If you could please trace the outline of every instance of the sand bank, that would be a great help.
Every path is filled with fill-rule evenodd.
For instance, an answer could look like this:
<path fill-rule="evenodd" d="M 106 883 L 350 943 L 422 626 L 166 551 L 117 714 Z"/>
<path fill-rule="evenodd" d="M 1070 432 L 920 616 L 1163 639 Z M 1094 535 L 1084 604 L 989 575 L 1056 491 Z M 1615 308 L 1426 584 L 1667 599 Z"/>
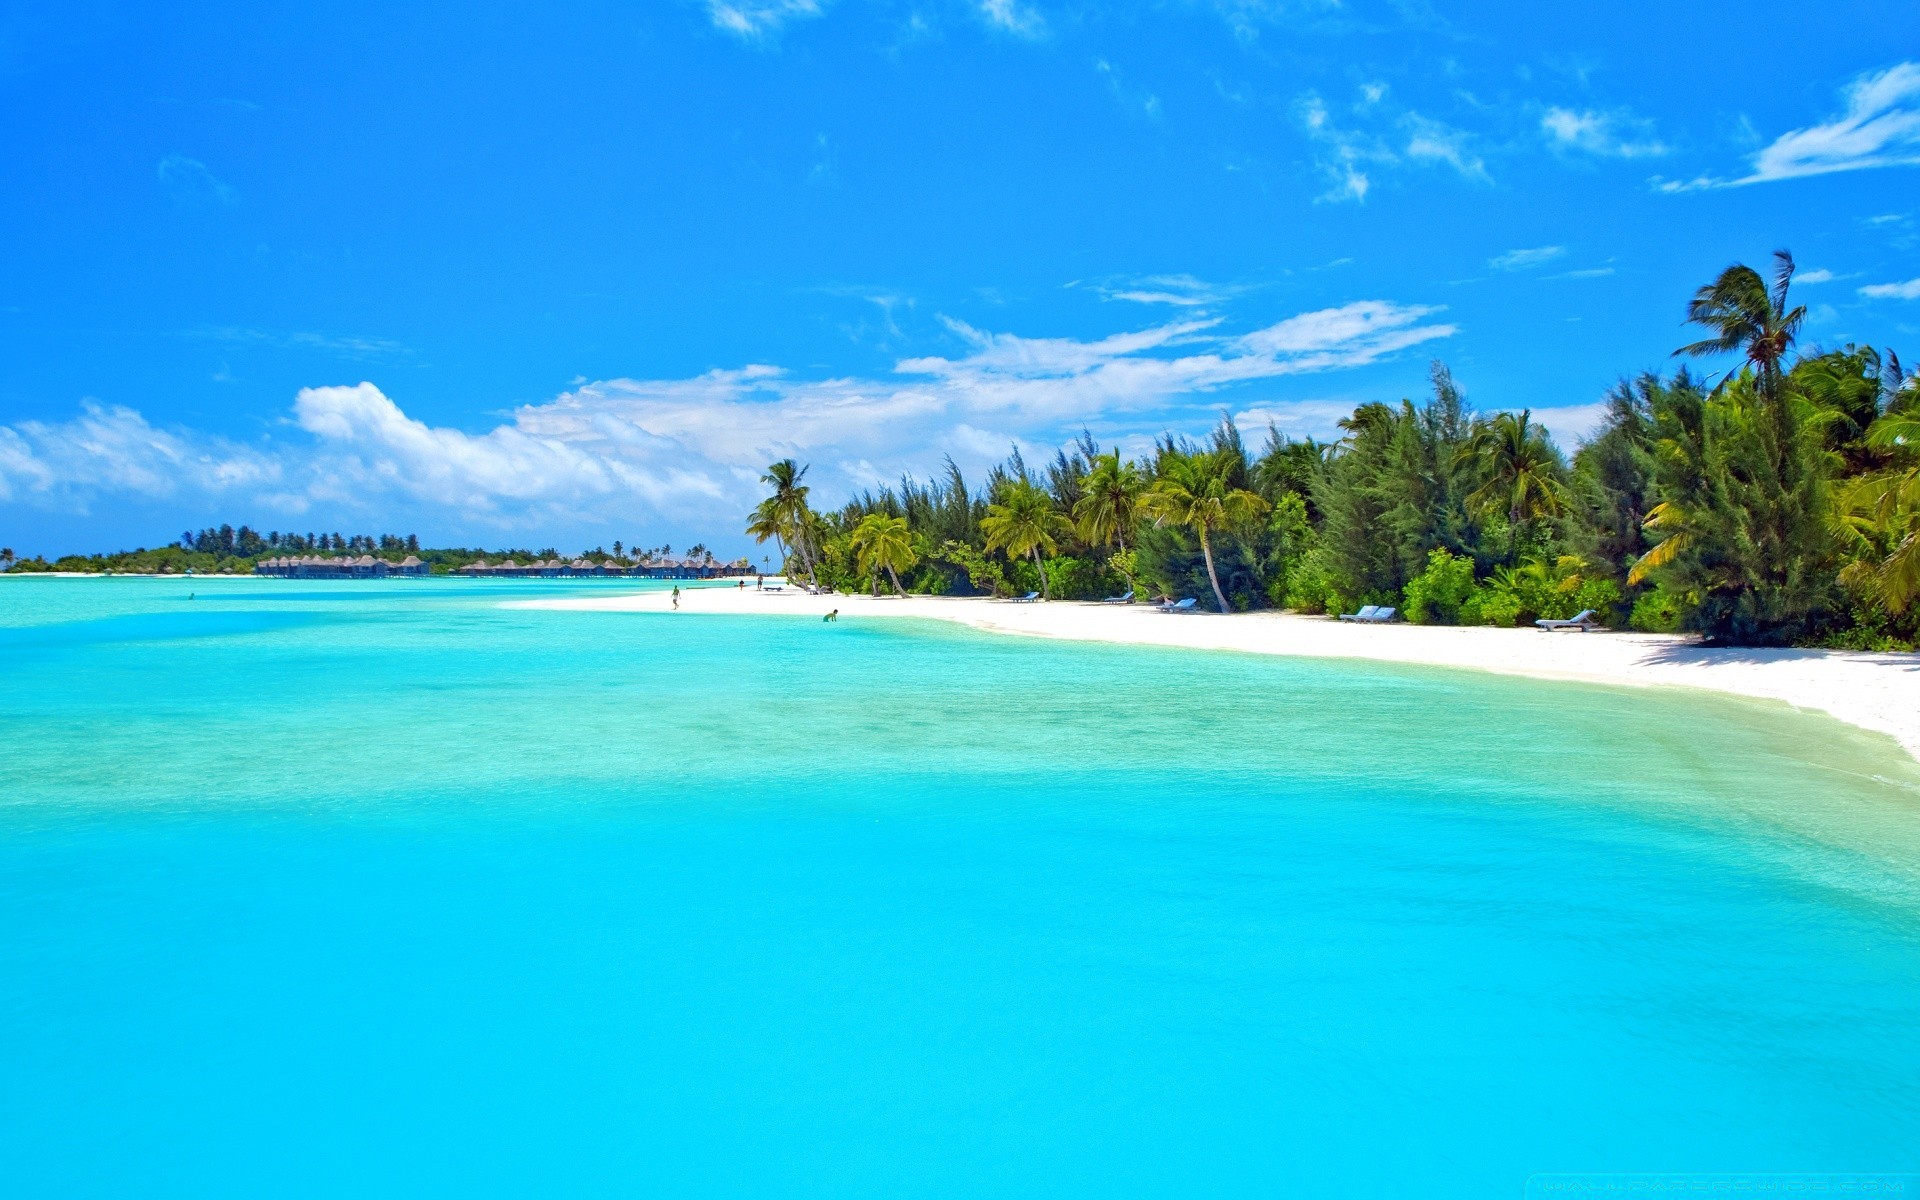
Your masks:
<path fill-rule="evenodd" d="M 903 617 L 949 620 L 987 631 L 1046 637 L 1299 656 L 1378 660 L 1619 685 L 1692 687 L 1770 700 L 1821 711 L 1862 728 L 1890 735 L 1920 759 L 1920 655 L 1781 649 L 1712 649 L 1682 637 L 1633 633 L 1549 633 L 1527 630 L 1406 625 L 1362 626 L 1327 618 L 1266 612 L 1222 616 L 1205 612 L 1166 615 L 1148 607 L 1069 602 L 1024 604 L 975 598 L 823 596 L 697 585 L 682 588 L 681 611 L 711 614 L 775 614 L 820 616 L 836 608 L 844 620 Z M 671 608 L 668 592 L 509 602 L 515 607 L 608 611 L 661 612 Z"/>

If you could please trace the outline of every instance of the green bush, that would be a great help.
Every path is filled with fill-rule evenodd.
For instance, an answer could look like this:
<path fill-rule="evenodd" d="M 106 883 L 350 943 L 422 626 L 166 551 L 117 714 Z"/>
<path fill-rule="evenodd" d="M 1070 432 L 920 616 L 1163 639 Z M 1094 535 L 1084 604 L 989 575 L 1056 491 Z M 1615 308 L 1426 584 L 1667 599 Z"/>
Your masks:
<path fill-rule="evenodd" d="M 1656 587 L 1640 594 L 1634 602 L 1629 619 L 1630 628 L 1645 632 L 1674 633 L 1679 631 L 1692 607 L 1681 594 L 1661 587 Z"/>
<path fill-rule="evenodd" d="M 1321 614 L 1340 608 L 1345 598 L 1337 592 L 1323 552 L 1317 549 L 1307 553 L 1290 565 L 1285 580 L 1284 606 L 1304 613 Z M 1282 598 L 1271 597 L 1278 606 Z"/>
<path fill-rule="evenodd" d="M 1430 551 L 1425 571 L 1408 582 L 1404 591 L 1404 616 L 1415 624 L 1459 624 L 1463 607 L 1473 596 L 1476 589 L 1472 559 L 1454 555 L 1441 547 Z"/>

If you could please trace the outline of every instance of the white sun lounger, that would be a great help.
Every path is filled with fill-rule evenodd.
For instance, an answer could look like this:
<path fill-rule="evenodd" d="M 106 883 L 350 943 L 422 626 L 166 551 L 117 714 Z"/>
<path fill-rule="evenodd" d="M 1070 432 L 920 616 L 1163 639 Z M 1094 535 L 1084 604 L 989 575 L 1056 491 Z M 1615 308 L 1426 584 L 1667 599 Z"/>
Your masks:
<path fill-rule="evenodd" d="M 1534 623 L 1543 631 L 1567 630 L 1585 632 L 1603 628 L 1595 618 L 1595 610 L 1587 609 L 1569 619 L 1539 619 Z"/>

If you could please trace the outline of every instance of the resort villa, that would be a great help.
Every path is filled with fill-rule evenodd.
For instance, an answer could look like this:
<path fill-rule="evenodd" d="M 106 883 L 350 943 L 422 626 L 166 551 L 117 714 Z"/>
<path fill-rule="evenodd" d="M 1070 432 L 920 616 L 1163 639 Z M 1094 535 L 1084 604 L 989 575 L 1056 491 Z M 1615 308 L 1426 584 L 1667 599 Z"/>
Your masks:
<path fill-rule="evenodd" d="M 364 554 L 359 556 L 331 557 L 312 556 L 272 558 L 258 561 L 253 574 L 286 578 L 311 579 L 387 578 L 394 577 L 423 577 L 429 574 L 429 565 L 412 554 L 397 562 Z"/>
<path fill-rule="evenodd" d="M 754 575 L 754 569 L 745 557 L 726 564 L 710 558 L 699 559 L 657 558 L 639 562 L 604 561 L 599 563 L 583 558 L 567 561 L 558 559 L 524 562 L 508 557 L 492 563 L 484 558 L 456 569 L 452 574 L 465 578 L 643 578 L 673 580 L 728 578 Z M 365 555 L 336 557 L 320 556 L 276 557 L 259 561 L 253 570 L 255 575 L 297 579 L 376 579 L 429 576 L 431 566 L 412 554 L 397 562 Z"/>
<path fill-rule="evenodd" d="M 508 558 L 492 564 L 483 559 L 459 568 L 454 574 L 469 578 L 503 578 L 526 577 L 561 578 L 642 578 L 683 580 L 739 577 L 755 574 L 750 564 L 744 557 L 731 563 L 721 563 L 710 558 L 697 560 L 666 557 L 631 563 L 608 560 L 598 563 L 583 558 L 567 562 L 559 560 L 537 560 L 525 563 Z"/>

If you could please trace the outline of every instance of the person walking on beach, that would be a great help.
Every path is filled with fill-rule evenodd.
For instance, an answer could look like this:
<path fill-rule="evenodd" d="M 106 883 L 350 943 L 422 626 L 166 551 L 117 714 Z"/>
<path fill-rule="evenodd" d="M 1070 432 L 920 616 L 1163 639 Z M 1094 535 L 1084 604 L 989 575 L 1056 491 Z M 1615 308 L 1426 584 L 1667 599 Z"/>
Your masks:
<path fill-rule="evenodd" d="M 671 596 L 673 609 L 677 611 L 679 607 L 681 590 L 677 584 L 673 587 Z"/>

